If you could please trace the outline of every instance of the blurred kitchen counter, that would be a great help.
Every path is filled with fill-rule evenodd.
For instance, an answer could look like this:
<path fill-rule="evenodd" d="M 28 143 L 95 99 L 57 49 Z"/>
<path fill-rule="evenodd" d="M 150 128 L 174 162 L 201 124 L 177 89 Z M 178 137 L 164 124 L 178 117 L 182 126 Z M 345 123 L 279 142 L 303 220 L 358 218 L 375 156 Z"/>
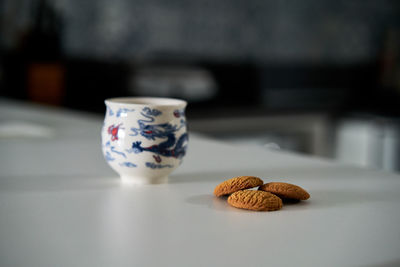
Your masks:
<path fill-rule="evenodd" d="M 245 116 L 241 115 L 192 120 L 190 124 L 190 129 L 207 135 L 219 139 L 232 142 L 249 144 L 261 146 L 276 145 L 280 148 L 286 150 L 327 157 L 331 157 L 333 148 L 332 144 L 333 132 L 333 122 L 328 114 L 318 113 L 302 113 L 279 114 L 279 113 L 265 115 Z"/>

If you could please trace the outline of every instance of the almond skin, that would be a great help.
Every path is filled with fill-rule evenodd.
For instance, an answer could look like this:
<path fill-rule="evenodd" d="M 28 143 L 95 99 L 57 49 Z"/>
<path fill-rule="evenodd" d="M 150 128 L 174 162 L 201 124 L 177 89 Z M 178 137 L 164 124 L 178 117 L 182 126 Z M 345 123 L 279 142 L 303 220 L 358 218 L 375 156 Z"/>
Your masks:
<path fill-rule="evenodd" d="M 242 190 L 234 193 L 230 195 L 228 199 L 228 203 L 232 206 L 238 208 L 259 211 L 271 211 L 278 210 L 282 208 L 282 200 L 277 196 L 267 192 L 262 191 L 250 190 Z"/>
<path fill-rule="evenodd" d="M 299 186 L 293 184 L 280 182 L 271 182 L 263 185 L 259 187 L 259 190 L 269 192 L 278 196 L 281 198 L 286 199 L 306 200 L 310 198 L 310 194 L 305 190 Z"/>
<path fill-rule="evenodd" d="M 239 176 L 227 180 L 221 183 L 215 187 L 214 191 L 214 195 L 220 197 L 218 196 L 228 195 L 235 192 L 240 190 L 247 189 L 255 187 L 260 186 L 264 183 L 263 182 L 260 178 L 253 176 Z"/>

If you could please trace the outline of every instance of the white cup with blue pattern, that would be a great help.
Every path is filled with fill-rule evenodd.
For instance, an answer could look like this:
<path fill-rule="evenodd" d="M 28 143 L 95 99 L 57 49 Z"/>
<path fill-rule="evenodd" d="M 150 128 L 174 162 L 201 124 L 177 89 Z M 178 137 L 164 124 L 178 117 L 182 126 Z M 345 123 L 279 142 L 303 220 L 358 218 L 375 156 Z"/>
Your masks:
<path fill-rule="evenodd" d="M 168 175 L 181 164 L 186 152 L 188 140 L 185 113 L 186 101 L 178 99 L 168 98 L 142 97 L 123 97 L 119 98 L 113 98 L 105 100 L 106 110 L 105 118 L 102 130 L 102 148 L 104 156 L 107 162 L 120 176 L 123 182 L 135 184 L 145 184 L 164 183 L 168 181 Z"/>

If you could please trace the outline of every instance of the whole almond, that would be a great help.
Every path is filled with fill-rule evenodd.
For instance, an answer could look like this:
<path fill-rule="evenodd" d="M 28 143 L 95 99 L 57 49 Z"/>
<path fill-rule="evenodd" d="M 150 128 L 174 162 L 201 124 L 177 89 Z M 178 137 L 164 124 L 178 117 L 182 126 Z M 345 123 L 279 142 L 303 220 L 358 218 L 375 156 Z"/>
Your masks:
<path fill-rule="evenodd" d="M 259 187 L 259 190 L 269 192 L 278 196 L 281 198 L 286 199 L 306 200 L 311 197 L 310 196 L 308 192 L 299 186 L 293 184 L 281 182 L 271 182 L 263 185 Z"/>
<path fill-rule="evenodd" d="M 247 189 L 259 186 L 263 184 L 263 182 L 260 178 L 253 176 L 239 176 L 227 180 L 221 183 L 215 187 L 214 191 L 214 195 L 219 196 L 227 195 L 235 192 L 240 190 Z"/>
<path fill-rule="evenodd" d="M 277 196 L 270 193 L 264 191 L 248 190 L 240 190 L 230 195 L 228 199 L 228 203 L 232 206 L 238 208 L 251 210 L 262 211 L 271 211 L 278 210 L 282 208 L 282 200 Z"/>

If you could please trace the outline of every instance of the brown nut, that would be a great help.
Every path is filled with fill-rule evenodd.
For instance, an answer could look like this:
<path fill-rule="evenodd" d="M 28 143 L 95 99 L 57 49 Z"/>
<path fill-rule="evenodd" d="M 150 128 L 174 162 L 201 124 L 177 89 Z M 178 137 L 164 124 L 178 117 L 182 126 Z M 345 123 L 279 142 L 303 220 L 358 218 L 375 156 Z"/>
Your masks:
<path fill-rule="evenodd" d="M 263 184 L 263 182 L 260 178 L 252 176 L 239 176 L 227 180 L 221 183 L 215 187 L 214 191 L 214 195 L 219 196 L 227 195 L 235 192 L 240 190 L 247 189 L 259 186 Z"/>
<path fill-rule="evenodd" d="M 259 187 L 259 191 L 260 190 L 272 193 L 283 199 L 288 199 L 305 200 L 309 198 L 310 196 L 308 192 L 302 188 L 296 185 L 287 183 L 279 182 L 271 182 L 263 185 Z"/>
<path fill-rule="evenodd" d="M 277 196 L 267 192 L 262 191 L 250 190 L 242 190 L 236 192 L 229 196 L 228 203 L 232 206 L 238 208 L 259 211 L 271 211 L 278 210 L 282 208 L 282 200 Z"/>

